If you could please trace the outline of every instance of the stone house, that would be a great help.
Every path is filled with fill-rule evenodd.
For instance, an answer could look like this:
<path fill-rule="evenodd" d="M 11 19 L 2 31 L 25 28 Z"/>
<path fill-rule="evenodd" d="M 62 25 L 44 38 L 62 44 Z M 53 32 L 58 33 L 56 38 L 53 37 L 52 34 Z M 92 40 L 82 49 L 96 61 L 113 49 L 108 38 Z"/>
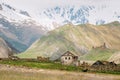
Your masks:
<path fill-rule="evenodd" d="M 76 65 L 78 61 L 78 56 L 77 55 L 72 53 L 69 51 L 66 52 L 62 55 L 60 59 L 62 64 L 65 65 Z"/>

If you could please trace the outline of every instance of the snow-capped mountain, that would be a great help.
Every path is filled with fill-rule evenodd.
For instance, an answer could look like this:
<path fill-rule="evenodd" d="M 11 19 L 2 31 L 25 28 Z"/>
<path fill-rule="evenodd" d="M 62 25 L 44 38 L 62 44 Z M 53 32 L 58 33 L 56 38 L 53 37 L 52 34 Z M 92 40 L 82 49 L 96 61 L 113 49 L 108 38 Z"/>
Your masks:
<path fill-rule="evenodd" d="M 49 9 L 49 8 L 43 11 L 43 13 L 42 11 L 40 15 L 41 17 L 45 16 L 44 17 L 49 19 L 50 20 L 59 24 L 65 24 L 70 22 L 71 23 L 76 25 L 77 24 L 82 24 L 89 23 L 97 25 L 108 23 L 114 21 L 120 21 L 120 12 L 115 10 L 110 9 L 109 6 L 102 5 L 102 6 L 97 7 L 93 6 L 89 6 L 83 5 L 84 6 L 75 7 L 75 6 L 59 7 L 59 6 L 52 8 Z"/>
<path fill-rule="evenodd" d="M 89 16 L 89 12 L 95 8 L 94 6 L 81 6 L 78 8 L 77 8 L 73 6 L 61 7 L 58 6 L 50 9 L 47 9 L 42 12 L 40 16 L 49 17 L 47 18 L 53 20 L 53 21 L 58 23 L 59 24 L 73 23 L 74 24 L 84 24 L 89 22 L 89 18 L 88 20 Z"/>
<path fill-rule="evenodd" d="M 59 26 L 62 25 L 69 23 L 75 24 L 83 24 L 88 23 L 98 25 L 107 23 L 115 21 L 120 21 L 120 9 L 117 3 L 118 2 L 120 1 L 116 0 L 116 1 L 111 0 L 107 0 L 103 1 L 103 0 L 100 2 L 97 0 L 96 1 L 92 0 L 86 0 L 86 2 L 84 1 L 83 0 L 77 1 L 72 1 L 73 3 L 72 5 L 70 2 L 66 3 L 63 4 L 65 5 L 57 5 L 56 2 L 58 1 L 51 1 L 51 4 L 54 3 L 53 6 L 47 5 L 42 5 L 42 2 L 33 1 L 33 4 L 32 1 L 32 0 L 25 4 L 24 2 L 23 5 L 24 6 L 28 5 L 27 4 L 32 4 L 28 6 L 26 8 L 26 9 L 21 8 L 22 10 L 14 8 L 7 4 L 3 3 L 2 2 L 4 12 L 2 12 L 3 17 L 4 16 L 7 16 L 7 20 L 8 19 L 11 21 L 15 21 L 20 23 L 25 22 L 33 22 L 35 24 L 44 26 L 42 28 L 46 30 L 50 30 L 54 29 Z M 50 1 L 45 0 L 44 2 L 43 0 L 43 4 L 44 4 Z M 60 3 L 61 4 L 62 1 L 58 0 Z M 41 3 L 38 5 L 36 4 L 39 3 Z M 29 1 L 27 0 L 26 0 L 26 2 Z M 34 3 L 34 2 L 38 2 L 36 3 Z M 15 1 L 18 2 L 20 1 Z M 8 0 L 7 2 L 9 2 Z M 88 4 L 84 4 L 86 3 Z M 42 6 L 42 10 L 41 8 Z M 92 4 L 89 4 L 90 3 Z M 32 10 L 33 9 L 35 10 Z"/>
<path fill-rule="evenodd" d="M 29 45 L 30 45 L 37 39 L 47 31 L 47 29 L 46 29 L 41 25 L 31 18 L 30 18 L 29 14 L 25 11 L 14 8 L 7 4 L 3 3 L 1 3 L 0 6 L 0 37 L 1 37 L 8 42 L 15 48 L 17 49 L 15 50 L 21 51 L 19 52 L 23 51 L 29 47 Z"/>
<path fill-rule="evenodd" d="M 26 19 L 30 19 L 29 18 L 18 13 L 20 12 L 18 11 L 14 8 L 9 5 L 2 3 L 1 5 L 0 3 L 1 9 L 0 13 L 1 17 L 3 17 L 9 21 L 13 22 L 14 21 L 22 21 Z"/>
<path fill-rule="evenodd" d="M 35 0 L 18 0 L 20 1 L 14 0 L 12 2 L 9 0 L 2 0 L 4 1 L 0 1 L 0 36 L 6 40 L 19 50 L 22 51 L 23 51 L 37 39 L 41 36 L 45 34 L 47 32 L 67 23 L 71 23 L 75 25 L 79 24 L 83 24 L 88 23 L 98 25 L 108 23 L 114 21 L 120 21 L 120 10 L 119 3 L 118 5 L 119 0 L 109 0 L 105 1 L 101 0 L 100 2 L 97 0 L 96 1 L 92 0 L 82 0 L 76 1 L 66 2 L 59 0 L 53 1 L 55 0 L 47 1 L 49 0 L 46 0 L 42 2 L 38 1 L 37 3 Z M 59 1 L 60 2 L 59 5 L 57 1 Z M 19 44 L 20 46 L 20 47 L 18 46 Z M 25 3 L 23 2 L 26 1 Z"/>

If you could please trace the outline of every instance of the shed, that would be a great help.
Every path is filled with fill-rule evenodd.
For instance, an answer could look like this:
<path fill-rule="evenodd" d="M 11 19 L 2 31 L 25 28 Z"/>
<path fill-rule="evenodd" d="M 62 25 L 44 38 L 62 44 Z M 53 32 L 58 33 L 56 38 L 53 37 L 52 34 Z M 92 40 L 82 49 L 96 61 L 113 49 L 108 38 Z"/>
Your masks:
<path fill-rule="evenodd" d="M 92 67 L 96 67 L 103 66 L 117 66 L 117 64 L 113 62 L 103 61 L 97 60 L 99 61 L 97 61 L 94 63 L 93 63 Z"/>

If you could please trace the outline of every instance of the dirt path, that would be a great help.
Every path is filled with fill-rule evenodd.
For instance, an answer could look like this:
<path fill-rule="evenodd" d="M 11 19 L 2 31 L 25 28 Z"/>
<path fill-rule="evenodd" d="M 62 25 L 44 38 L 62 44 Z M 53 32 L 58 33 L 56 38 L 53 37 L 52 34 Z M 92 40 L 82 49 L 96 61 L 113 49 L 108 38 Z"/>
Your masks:
<path fill-rule="evenodd" d="M 115 75 L 105 74 L 101 74 L 89 73 L 75 72 L 61 71 L 57 70 L 53 70 L 39 69 L 34 69 L 23 67 L 19 67 L 7 65 L 1 65 L 0 63 L 0 72 L 4 71 L 8 71 L 18 73 L 24 74 L 25 73 L 25 75 L 22 76 L 25 77 L 26 77 L 26 74 L 30 74 L 31 72 L 33 77 L 35 74 L 41 75 L 41 73 L 44 77 L 44 75 L 48 75 L 48 78 L 50 79 L 47 79 L 47 77 L 42 80 L 66 80 L 70 79 L 68 80 L 120 80 L 120 75 Z M 37 80 L 37 79 L 29 79 L 31 80 Z M 38 80 L 40 78 L 40 77 L 39 75 Z M 27 80 L 28 80 L 28 79 L 24 79 Z"/>

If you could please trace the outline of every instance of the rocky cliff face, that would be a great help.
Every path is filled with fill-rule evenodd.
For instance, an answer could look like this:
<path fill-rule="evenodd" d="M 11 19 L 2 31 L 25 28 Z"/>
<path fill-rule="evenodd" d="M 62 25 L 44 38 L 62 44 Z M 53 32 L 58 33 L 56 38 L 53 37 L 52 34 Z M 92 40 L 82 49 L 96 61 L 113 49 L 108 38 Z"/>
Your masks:
<path fill-rule="evenodd" d="M 1 37 L 0 40 L 0 58 L 8 58 L 8 56 L 12 54 L 12 50 L 11 49 L 7 44 Z"/>

